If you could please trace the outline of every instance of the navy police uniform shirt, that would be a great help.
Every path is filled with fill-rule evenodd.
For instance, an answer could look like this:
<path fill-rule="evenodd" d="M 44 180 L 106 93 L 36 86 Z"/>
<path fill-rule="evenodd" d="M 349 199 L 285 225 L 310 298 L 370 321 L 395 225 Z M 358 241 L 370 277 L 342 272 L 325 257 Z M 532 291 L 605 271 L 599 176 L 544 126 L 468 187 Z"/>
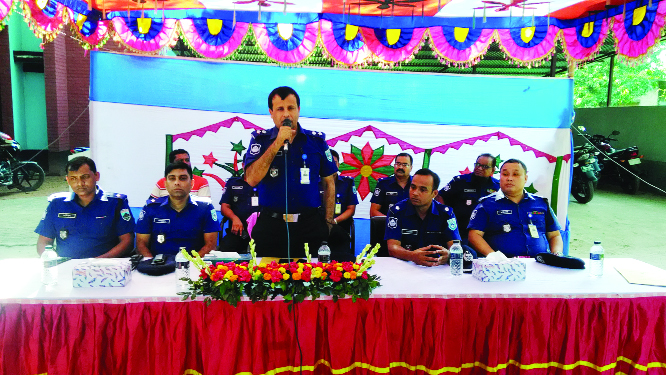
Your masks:
<path fill-rule="evenodd" d="M 88 205 L 84 207 L 77 203 L 75 193 L 66 192 L 53 194 L 48 198 L 49 204 L 42 219 L 35 230 L 37 234 L 55 240 L 55 247 L 59 256 L 77 258 L 91 258 L 99 256 L 109 251 L 119 243 L 119 236 L 134 232 L 135 223 L 128 205 L 127 196 L 120 194 L 106 193 L 98 189 L 94 198 Z"/>
<path fill-rule="evenodd" d="M 525 192 L 522 200 L 517 204 L 505 197 L 501 190 L 483 198 L 472 214 L 468 228 L 484 232 L 483 238 L 493 250 L 500 251 L 509 257 L 520 256 L 534 256 L 539 253 L 549 251 L 549 244 L 545 233 L 560 230 L 560 226 L 547 202 L 544 198 Z M 533 238 L 529 228 L 530 223 L 535 225 L 538 232 L 538 238 Z"/>
<path fill-rule="evenodd" d="M 326 177 L 332 175 L 338 170 L 334 162 L 328 146 L 325 141 L 324 133 L 303 129 L 299 123 L 297 134 L 286 153 L 282 150 L 278 151 L 265 176 L 257 186 L 260 205 L 275 212 L 286 213 L 285 202 L 289 213 L 298 213 L 320 207 L 322 203 L 319 192 L 319 184 L 321 177 Z M 261 157 L 277 136 L 279 129 L 275 127 L 268 130 L 260 130 L 253 132 L 253 136 L 245 156 L 246 169 L 254 162 Z M 302 178 L 302 171 L 304 167 L 309 169 L 309 179 Z M 287 181 L 287 187 L 285 192 L 285 177 Z"/>
<path fill-rule="evenodd" d="M 394 174 L 391 176 L 385 177 L 378 180 L 373 196 L 371 198 L 371 203 L 381 204 L 380 211 L 382 214 L 386 215 L 390 207 L 403 200 L 409 198 L 409 193 L 412 177 L 410 176 L 404 188 L 399 185 Z"/>
<path fill-rule="evenodd" d="M 500 190 L 499 180 L 492 178 L 478 178 L 477 180 L 473 174 L 465 174 L 456 176 L 438 192 L 443 199 L 445 204 L 449 206 L 454 210 L 459 226 L 459 230 L 463 237 L 467 237 L 467 227 L 471 214 L 481 198 Z"/>
<path fill-rule="evenodd" d="M 224 203 L 229 204 L 231 209 L 238 218 L 245 223 L 248 218 L 251 214 L 260 210 L 259 204 L 252 206 L 252 197 L 257 195 L 257 188 L 249 185 L 242 176 L 240 177 L 232 177 L 227 180 L 224 191 L 221 198 L 220 205 Z"/>
<path fill-rule="evenodd" d="M 349 205 L 358 205 L 359 203 L 354 179 L 347 176 L 338 175 L 335 184 L 335 198 L 334 217 L 336 217 L 346 210 Z M 344 226 L 354 218 L 349 219 L 337 224 L 343 225 L 348 231 L 351 228 L 351 223 Z M 323 186 L 320 186 L 320 196 L 323 201 Z M 322 212 L 324 209 L 322 206 Z"/>
<path fill-rule="evenodd" d="M 430 245 L 439 245 L 446 248 L 449 241 L 461 239 L 458 231 L 456 218 L 453 210 L 449 207 L 433 200 L 429 211 L 424 219 L 421 219 L 409 199 L 405 199 L 389 209 L 386 222 L 385 240 L 391 239 L 400 241 L 402 247 L 410 246 L 412 251 Z"/>
<path fill-rule="evenodd" d="M 187 204 L 179 213 L 169 205 L 169 196 L 155 199 L 144 206 L 139 216 L 136 227 L 136 234 L 151 234 L 149 249 L 153 255 L 162 254 L 175 254 L 179 251 L 180 247 L 184 247 L 189 251 L 193 250 L 198 251 L 205 245 L 204 233 L 218 232 L 220 228 L 217 219 L 217 214 L 209 199 L 200 197 L 190 196 Z"/>

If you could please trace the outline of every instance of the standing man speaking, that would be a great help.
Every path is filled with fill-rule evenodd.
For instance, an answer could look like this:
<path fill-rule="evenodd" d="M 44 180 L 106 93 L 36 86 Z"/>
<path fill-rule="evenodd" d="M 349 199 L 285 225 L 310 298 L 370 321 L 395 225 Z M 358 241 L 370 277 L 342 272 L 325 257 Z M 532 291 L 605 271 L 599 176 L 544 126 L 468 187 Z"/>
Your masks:
<path fill-rule="evenodd" d="M 261 130 L 253 132 L 248 151 L 245 156 L 246 180 L 250 186 L 257 186 L 259 198 L 262 209 L 252 234 L 256 244 L 256 251 L 259 256 L 286 257 L 288 245 L 292 257 L 304 257 L 304 244 L 308 243 L 312 252 L 316 252 L 322 241 L 326 240 L 331 227 L 334 223 L 333 217 L 335 200 L 335 174 L 338 170 L 334 162 L 323 133 L 303 129 L 298 122 L 300 111 L 300 98 L 292 88 L 284 86 L 274 89 L 268 96 L 269 113 L 276 127 L 269 130 Z M 320 178 L 323 182 L 324 198 L 320 198 L 319 187 Z M 325 209 L 325 217 L 321 216 L 317 208 L 323 205 Z"/>

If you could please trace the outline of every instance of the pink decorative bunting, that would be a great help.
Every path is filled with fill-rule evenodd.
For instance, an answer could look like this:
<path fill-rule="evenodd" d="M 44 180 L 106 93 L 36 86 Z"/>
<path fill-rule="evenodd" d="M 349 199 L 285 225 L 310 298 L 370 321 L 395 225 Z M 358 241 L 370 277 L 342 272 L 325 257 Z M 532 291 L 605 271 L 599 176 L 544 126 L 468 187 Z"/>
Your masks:
<path fill-rule="evenodd" d="M 320 22 L 320 34 L 323 47 L 333 60 L 339 64 L 351 66 L 354 65 L 360 65 L 367 61 L 372 56 L 368 48 L 365 44 L 360 48 L 355 51 L 347 51 L 339 46 L 335 38 L 333 31 L 333 24 L 331 21 L 322 19 Z"/>
<path fill-rule="evenodd" d="M 174 142 L 178 139 L 182 139 L 188 141 L 193 136 L 203 137 L 206 132 L 210 132 L 214 133 L 218 131 L 222 127 L 226 128 L 230 128 L 235 122 L 240 122 L 244 129 L 261 130 L 264 129 L 240 117 L 237 116 L 226 120 L 184 133 L 174 134 L 172 137 L 172 141 Z"/>
<path fill-rule="evenodd" d="M 177 20 L 173 19 L 165 19 L 162 29 L 155 38 L 149 41 L 145 41 L 139 38 L 137 38 L 127 26 L 123 17 L 115 17 L 112 21 L 116 33 L 113 39 L 123 44 L 127 47 L 138 52 L 153 52 L 158 51 L 164 47 L 172 44 L 177 40 L 178 34 L 174 31 L 176 31 Z"/>
<path fill-rule="evenodd" d="M 622 14 L 615 16 L 615 21 L 613 27 L 613 32 L 616 39 L 616 46 L 617 54 L 629 60 L 639 60 L 644 57 L 660 38 L 662 30 L 664 26 L 664 20 L 666 16 L 666 1 L 660 1 L 656 10 L 657 14 L 651 28 L 643 39 L 639 40 L 632 40 L 627 34 L 624 23 L 624 18 Z M 631 15 L 628 11 L 625 15 Z"/>
<path fill-rule="evenodd" d="M 592 59 L 597 54 L 608 34 L 609 28 L 609 23 L 613 20 L 603 19 L 600 34 L 598 40 L 592 47 L 586 48 L 581 45 L 578 39 L 576 27 L 566 29 L 562 29 L 563 41 L 564 42 L 563 49 L 569 61 L 578 62 L 586 61 Z"/>
<path fill-rule="evenodd" d="M 77 24 L 73 19 L 71 23 L 71 28 L 77 38 L 84 47 L 90 49 L 97 49 L 103 46 L 108 40 L 110 36 L 108 32 L 108 28 L 109 20 L 99 21 L 95 32 L 88 36 L 81 34 Z"/>
<path fill-rule="evenodd" d="M 282 50 L 276 47 L 272 44 L 267 32 L 265 24 L 252 24 L 256 39 L 260 47 L 266 54 L 270 58 L 278 62 L 286 64 L 298 64 L 309 56 L 314 50 L 317 43 L 318 31 L 318 22 L 313 22 L 306 25 L 306 30 L 301 45 L 292 50 L 288 51 Z"/>
<path fill-rule="evenodd" d="M 516 44 L 511 35 L 511 29 L 497 29 L 499 44 L 501 48 L 508 57 L 522 65 L 530 66 L 536 63 L 540 63 L 544 59 L 549 58 L 556 48 L 557 35 L 560 29 L 553 25 L 549 25 L 546 37 L 536 46 L 529 48 L 522 47 Z"/>
<path fill-rule="evenodd" d="M 494 30 L 490 29 L 485 29 L 481 32 L 481 36 L 468 48 L 464 50 L 459 50 L 451 45 L 444 35 L 442 26 L 432 27 L 428 29 L 430 36 L 430 42 L 433 49 L 439 57 L 441 62 L 452 63 L 455 65 L 473 65 L 477 63 L 486 52 L 493 39 Z"/>
<path fill-rule="evenodd" d="M 421 44 L 426 28 L 417 28 L 413 29 L 412 39 L 403 47 L 396 49 L 392 49 L 385 46 L 376 38 L 373 28 L 361 27 L 363 37 L 366 44 L 373 54 L 382 61 L 390 64 L 403 61 L 407 62 L 412 60 L 414 56 L 420 49 Z"/>
<path fill-rule="evenodd" d="M 390 144 L 398 144 L 402 150 L 412 149 L 416 154 L 421 153 L 425 151 L 425 149 L 410 144 L 384 132 L 373 126 L 369 125 L 367 126 L 353 131 L 328 140 L 327 143 L 329 147 L 333 147 L 340 141 L 344 142 L 348 142 L 352 136 L 356 136 L 360 137 L 362 135 L 366 132 L 372 132 L 376 139 L 385 139 Z"/>
<path fill-rule="evenodd" d="M 240 45 L 249 28 L 249 23 L 237 22 L 234 29 L 233 34 L 227 43 L 222 45 L 214 46 L 207 43 L 200 37 L 194 24 L 191 19 L 180 19 L 180 24 L 183 36 L 191 47 L 200 54 L 205 57 L 212 58 L 225 58 L 234 52 Z"/>
<path fill-rule="evenodd" d="M 1 31 L 4 26 L 4 22 L 3 22 L 5 18 L 10 12 L 12 8 L 12 0 L 0 0 L 0 29 Z"/>
<path fill-rule="evenodd" d="M 48 16 L 39 8 L 34 0 L 29 0 L 25 1 L 21 1 L 21 6 L 23 10 L 25 19 L 31 29 L 36 36 L 45 40 L 46 41 L 50 41 L 54 40 L 66 21 L 67 8 L 59 3 L 55 3 L 56 11 L 53 17 Z"/>

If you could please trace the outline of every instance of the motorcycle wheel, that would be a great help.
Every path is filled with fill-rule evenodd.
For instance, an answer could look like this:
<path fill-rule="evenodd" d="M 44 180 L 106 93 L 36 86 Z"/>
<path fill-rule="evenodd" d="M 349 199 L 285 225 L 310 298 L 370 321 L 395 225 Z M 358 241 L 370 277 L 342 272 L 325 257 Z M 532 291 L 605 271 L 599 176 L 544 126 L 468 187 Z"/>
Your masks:
<path fill-rule="evenodd" d="M 640 185 L 640 180 L 637 175 L 638 175 L 638 170 L 635 168 L 630 166 L 628 169 L 632 174 L 628 173 L 625 171 L 621 172 L 620 179 L 620 183 L 622 188 L 626 193 L 634 195 L 638 192 Z"/>
<path fill-rule="evenodd" d="M 26 163 L 20 165 L 14 172 L 14 186 L 20 190 L 26 192 L 33 191 L 39 188 L 43 183 L 45 178 L 45 174 L 43 170 L 39 165 L 31 163 Z"/>
<path fill-rule="evenodd" d="M 574 181 L 572 184 L 572 189 L 571 193 L 578 203 L 585 204 L 591 201 L 594 195 L 594 185 L 592 181 Z"/>

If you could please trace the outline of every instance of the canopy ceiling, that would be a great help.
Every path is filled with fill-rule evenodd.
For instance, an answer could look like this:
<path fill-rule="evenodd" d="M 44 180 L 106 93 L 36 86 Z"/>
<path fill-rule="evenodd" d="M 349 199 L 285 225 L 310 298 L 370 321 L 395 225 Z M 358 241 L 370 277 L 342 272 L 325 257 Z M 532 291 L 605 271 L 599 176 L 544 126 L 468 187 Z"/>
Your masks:
<path fill-rule="evenodd" d="M 612 38 L 616 54 L 628 62 L 634 62 L 646 56 L 661 36 L 666 14 L 666 1 L 648 0 L 624 1 L 616 0 L 335 0 L 94 0 L 90 3 L 80 0 L 0 0 L 0 20 L 4 20 L 14 7 L 20 10 L 36 35 L 46 42 L 52 41 L 64 27 L 69 27 L 85 49 L 101 48 L 111 38 L 134 52 L 153 53 L 174 46 L 180 38 L 199 56 L 215 59 L 229 58 L 251 36 L 267 59 L 284 65 L 298 65 L 319 51 L 339 66 L 360 67 L 372 64 L 387 68 L 411 61 L 427 43 L 443 67 L 462 69 L 471 67 L 487 54 L 507 60 L 511 65 L 532 67 L 561 54 L 556 60 L 576 64 L 594 59 L 602 50 L 607 37 Z"/>

